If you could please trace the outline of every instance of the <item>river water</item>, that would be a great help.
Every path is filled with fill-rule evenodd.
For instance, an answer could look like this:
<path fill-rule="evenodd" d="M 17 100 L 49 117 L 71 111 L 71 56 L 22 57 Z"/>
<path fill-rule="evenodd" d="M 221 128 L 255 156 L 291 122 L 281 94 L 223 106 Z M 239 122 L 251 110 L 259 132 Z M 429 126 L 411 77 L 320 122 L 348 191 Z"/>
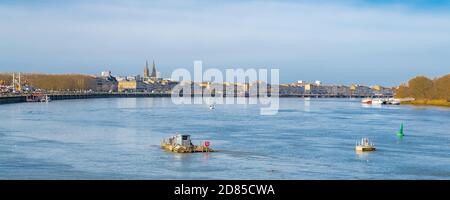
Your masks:
<path fill-rule="evenodd" d="M 0 105 L 0 179 L 450 179 L 450 109 L 435 107 L 395 106 L 362 106 L 359 99 L 312 99 L 280 98 L 280 109 L 277 115 L 259 115 L 260 105 L 216 105 L 216 110 L 209 110 L 207 105 L 174 105 L 169 98 L 108 98 L 104 99 L 63 100 L 46 103 L 27 103 Z M 178 132 L 191 134 L 194 144 L 206 140 L 210 141 L 213 148 L 220 151 L 215 153 L 178 154 L 165 152 L 158 147 L 161 140 Z M 378 148 L 376 152 L 357 154 L 354 149 L 356 141 L 368 136 Z M 395 133 L 404 122 L 405 137 L 399 140 Z"/>

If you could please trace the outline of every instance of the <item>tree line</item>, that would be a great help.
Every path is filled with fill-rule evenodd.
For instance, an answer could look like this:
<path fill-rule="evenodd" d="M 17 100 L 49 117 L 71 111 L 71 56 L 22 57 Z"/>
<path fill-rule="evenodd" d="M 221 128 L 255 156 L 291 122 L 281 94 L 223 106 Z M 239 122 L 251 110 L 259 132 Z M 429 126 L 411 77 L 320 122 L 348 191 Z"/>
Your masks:
<path fill-rule="evenodd" d="M 96 80 L 94 76 L 77 74 L 21 74 L 21 85 L 27 85 L 40 89 L 50 91 L 68 91 L 89 90 L 89 89 L 96 90 Z M 4 85 L 8 85 L 12 84 L 12 74 L 0 74 L 0 83 L 3 83 Z"/>
<path fill-rule="evenodd" d="M 424 76 L 418 76 L 411 79 L 405 84 L 400 85 L 395 92 L 395 96 L 398 98 L 404 98 L 411 97 L 417 100 L 434 100 L 436 99 L 450 101 L 450 74 L 445 75 L 434 79 L 430 79 Z"/>

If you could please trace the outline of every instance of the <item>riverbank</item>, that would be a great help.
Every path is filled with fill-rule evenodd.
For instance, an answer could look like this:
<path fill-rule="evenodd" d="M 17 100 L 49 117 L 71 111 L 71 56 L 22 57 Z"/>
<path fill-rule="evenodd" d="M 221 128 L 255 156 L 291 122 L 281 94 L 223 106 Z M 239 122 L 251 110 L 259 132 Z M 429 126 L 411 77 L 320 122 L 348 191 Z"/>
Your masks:
<path fill-rule="evenodd" d="M 68 92 L 66 93 L 51 93 L 47 94 L 51 100 L 56 100 L 79 99 L 102 98 L 139 98 L 146 97 L 150 98 L 161 97 L 171 97 L 171 93 L 116 93 L 118 92 L 112 93 L 72 93 Z M 279 95 L 280 98 L 366 98 L 372 96 L 359 96 L 351 95 L 353 96 L 338 95 L 314 94 L 305 94 L 301 95 Z M 12 95 L 10 96 L 0 96 L 0 104 L 19 103 L 26 102 L 26 95 L 18 95 L 14 96 Z M 197 95 L 192 94 L 191 96 L 193 97 L 197 96 L 201 96 L 201 94 Z M 385 98 L 389 98 L 392 96 L 382 96 Z M 233 97 L 242 97 L 236 95 Z M 250 96 L 241 96 L 247 98 Z"/>
<path fill-rule="evenodd" d="M 150 98 L 159 97 L 170 97 L 170 94 L 165 94 L 143 93 L 65 93 L 61 93 L 57 94 L 47 94 L 50 98 L 52 100 L 59 100 L 80 99 L 103 98 L 139 98 L 146 97 Z M 19 95 L 15 96 L 0 96 L 0 104 L 22 103 L 27 102 L 26 97 L 27 96 L 22 95 Z"/>
<path fill-rule="evenodd" d="M 19 103 L 26 102 L 26 97 L 24 96 L 1 96 L 0 99 L 0 104 L 6 104 L 15 103 Z"/>
<path fill-rule="evenodd" d="M 405 101 L 401 103 L 404 104 L 411 105 L 422 106 L 435 106 L 450 107 L 450 102 L 446 100 L 442 99 L 439 99 L 435 100 L 419 100 Z"/>

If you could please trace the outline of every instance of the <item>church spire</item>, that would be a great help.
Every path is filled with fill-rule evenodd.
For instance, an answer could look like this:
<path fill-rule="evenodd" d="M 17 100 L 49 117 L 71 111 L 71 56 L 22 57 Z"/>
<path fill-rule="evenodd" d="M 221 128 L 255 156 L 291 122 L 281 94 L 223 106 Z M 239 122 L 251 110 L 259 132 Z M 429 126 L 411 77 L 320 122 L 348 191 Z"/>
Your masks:
<path fill-rule="evenodd" d="M 148 60 L 146 62 L 146 66 L 144 70 L 144 78 L 148 78 L 150 74 L 149 73 Z"/>
<path fill-rule="evenodd" d="M 155 63 L 153 59 L 152 72 L 150 77 L 156 79 L 157 77 L 157 75 Z"/>

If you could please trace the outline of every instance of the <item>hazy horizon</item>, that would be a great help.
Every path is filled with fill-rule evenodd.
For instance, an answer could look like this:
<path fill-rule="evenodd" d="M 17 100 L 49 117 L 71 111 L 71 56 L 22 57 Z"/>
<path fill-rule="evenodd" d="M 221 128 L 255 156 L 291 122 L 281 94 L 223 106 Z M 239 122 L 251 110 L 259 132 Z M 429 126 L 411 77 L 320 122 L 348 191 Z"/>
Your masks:
<path fill-rule="evenodd" d="M 170 77 L 171 72 L 177 68 L 193 69 L 193 60 L 203 60 L 203 68 L 280 68 L 280 83 L 288 83 L 302 80 L 310 82 L 320 80 L 325 84 L 358 84 L 396 86 L 417 75 L 424 75 L 432 78 L 450 73 L 450 3 L 446 1 L 416 1 L 396 0 L 374 1 L 370 0 L 320 1 L 219 1 L 213 2 L 197 0 L 185 1 L 158 1 L 148 2 L 140 0 L 126 1 L 67 1 L 61 2 L 49 0 L 37 2 L 26 2 L 4 1 L 0 2 L 0 72 L 75 73 L 97 75 L 102 71 L 111 70 L 114 75 L 131 75 L 142 74 L 147 59 L 151 65 L 153 59 L 163 77 Z"/>

